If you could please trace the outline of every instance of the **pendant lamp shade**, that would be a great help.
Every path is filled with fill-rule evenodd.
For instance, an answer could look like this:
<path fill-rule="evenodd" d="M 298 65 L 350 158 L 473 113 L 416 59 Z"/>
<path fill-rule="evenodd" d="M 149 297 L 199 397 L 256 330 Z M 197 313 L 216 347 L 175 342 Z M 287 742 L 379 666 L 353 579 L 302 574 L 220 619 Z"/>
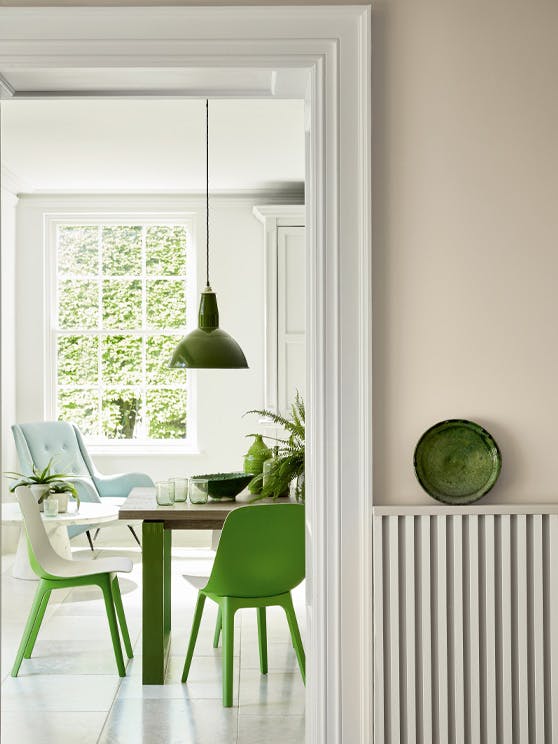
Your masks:
<path fill-rule="evenodd" d="M 209 276 L 209 204 L 208 151 L 209 147 L 208 110 L 208 102 L 206 99 L 206 280 L 206 286 L 201 295 L 198 318 L 198 328 L 186 335 L 179 343 L 175 349 L 169 367 L 176 368 L 223 369 L 244 368 L 248 367 L 244 353 L 235 339 L 219 327 L 219 315 L 216 296 L 210 285 Z"/>
<path fill-rule="evenodd" d="M 218 368 L 227 369 L 248 367 L 244 353 L 235 339 L 219 327 L 219 316 L 216 297 L 210 286 L 206 286 L 201 295 L 198 319 L 198 328 L 191 332 L 181 340 L 174 351 L 170 366 L 181 368 Z"/>

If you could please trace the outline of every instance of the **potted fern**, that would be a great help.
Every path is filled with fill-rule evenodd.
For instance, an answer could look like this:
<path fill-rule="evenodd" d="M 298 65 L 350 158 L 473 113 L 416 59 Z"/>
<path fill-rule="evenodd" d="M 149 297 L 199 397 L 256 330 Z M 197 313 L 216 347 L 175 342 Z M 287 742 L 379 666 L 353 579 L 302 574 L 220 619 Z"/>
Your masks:
<path fill-rule="evenodd" d="M 256 498 L 270 497 L 274 498 L 289 493 L 291 482 L 296 481 L 296 494 L 297 500 L 303 501 L 305 494 L 304 484 L 305 452 L 305 409 L 303 400 L 297 390 L 294 403 L 291 404 L 289 416 L 282 416 L 272 411 L 261 409 L 250 410 L 247 414 L 254 413 L 267 418 L 284 429 L 287 434 L 286 438 L 274 438 L 278 443 L 274 460 L 266 474 L 261 473 L 255 476 L 248 486 L 252 492 L 261 486 L 261 490 Z"/>
<path fill-rule="evenodd" d="M 7 472 L 5 475 L 15 481 L 10 487 L 10 492 L 14 492 L 17 487 L 22 485 L 29 486 L 40 506 L 40 510 L 43 511 L 43 501 L 54 493 L 59 502 L 59 512 L 63 512 L 67 511 L 68 497 L 72 496 L 76 501 L 79 510 L 80 501 L 77 490 L 73 484 L 65 479 L 75 477 L 68 474 L 53 472 L 52 467 L 53 459 L 52 457 L 43 469 L 38 469 L 34 463 L 32 466 L 32 471 L 31 475 L 15 472 Z"/>

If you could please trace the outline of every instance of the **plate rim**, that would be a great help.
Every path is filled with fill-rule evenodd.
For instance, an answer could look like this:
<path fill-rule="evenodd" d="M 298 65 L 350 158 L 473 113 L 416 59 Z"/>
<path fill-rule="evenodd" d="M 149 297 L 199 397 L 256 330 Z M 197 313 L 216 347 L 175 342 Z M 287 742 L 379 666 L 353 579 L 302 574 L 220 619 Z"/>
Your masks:
<path fill-rule="evenodd" d="M 413 463 L 415 475 L 420 486 L 430 497 L 439 502 L 452 505 L 461 505 L 473 503 L 477 501 L 487 494 L 493 487 L 498 480 L 502 467 L 502 456 L 501 451 L 494 437 L 481 425 L 476 422 L 469 419 L 457 418 L 450 418 L 437 422 L 424 431 L 417 442 L 414 450 L 413 459 Z M 479 490 L 467 496 L 455 496 L 434 494 L 430 492 L 421 478 L 419 472 L 417 465 L 417 458 L 422 442 L 434 430 L 448 425 L 452 427 L 460 425 L 473 430 L 478 434 L 487 438 L 493 449 L 495 454 L 495 467 L 491 476 L 488 480 L 488 486 L 484 486 Z"/>

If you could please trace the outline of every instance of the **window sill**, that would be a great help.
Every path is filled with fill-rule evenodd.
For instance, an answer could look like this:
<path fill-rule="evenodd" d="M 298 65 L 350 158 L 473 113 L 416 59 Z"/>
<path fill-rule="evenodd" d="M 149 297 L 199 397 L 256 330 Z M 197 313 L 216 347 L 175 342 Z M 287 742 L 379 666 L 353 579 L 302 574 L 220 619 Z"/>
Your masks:
<path fill-rule="evenodd" d="M 172 457 L 188 455 L 194 456 L 205 454 L 195 446 L 184 445 L 180 446 L 172 445 L 168 443 L 156 444 L 147 443 L 143 444 L 104 444 L 86 443 L 88 452 L 92 455 L 109 456 L 113 457 L 122 456 L 145 456 Z"/>

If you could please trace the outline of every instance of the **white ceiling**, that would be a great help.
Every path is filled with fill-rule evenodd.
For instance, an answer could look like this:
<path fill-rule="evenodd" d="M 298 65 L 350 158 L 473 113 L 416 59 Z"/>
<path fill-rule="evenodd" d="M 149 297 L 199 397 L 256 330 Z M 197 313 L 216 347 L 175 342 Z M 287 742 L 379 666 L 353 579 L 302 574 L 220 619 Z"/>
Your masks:
<path fill-rule="evenodd" d="M 71 98 L 67 99 L 15 99 L 2 101 L 2 171 L 23 185 L 23 191 L 203 191 L 205 187 L 205 100 L 179 99 L 104 99 Z M 209 100 L 210 126 L 209 169 L 211 191 L 245 190 L 298 185 L 304 181 L 304 106 L 301 100 Z"/>

